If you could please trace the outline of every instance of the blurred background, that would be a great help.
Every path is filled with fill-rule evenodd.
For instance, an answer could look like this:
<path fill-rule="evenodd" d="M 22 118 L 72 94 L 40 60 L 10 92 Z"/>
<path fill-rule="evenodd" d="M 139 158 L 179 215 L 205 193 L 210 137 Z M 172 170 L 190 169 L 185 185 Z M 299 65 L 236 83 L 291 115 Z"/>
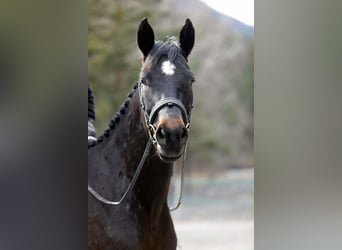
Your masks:
<path fill-rule="evenodd" d="M 196 30 L 196 43 L 188 62 L 196 78 L 194 86 L 194 105 L 185 174 L 184 198 L 182 206 L 173 214 L 180 249 L 253 249 L 254 228 L 254 169 L 253 150 L 254 126 L 254 34 L 253 20 L 237 20 L 238 16 L 224 14 L 225 1 L 213 1 L 206 3 L 199 0 L 88 0 L 88 76 L 94 92 L 95 99 L 97 136 L 106 128 L 111 118 L 125 99 L 133 84 L 137 80 L 141 65 L 141 56 L 136 44 L 136 31 L 142 17 L 148 17 L 149 22 L 154 29 L 157 40 L 162 40 L 169 35 L 177 36 L 186 19 L 190 17 Z M 169 203 L 174 203 L 178 196 L 179 182 L 179 172 L 176 171 L 172 184 Z M 247 3 L 242 3 L 242 13 L 246 13 L 248 9 Z M 216 6 L 216 10 L 208 6 Z"/>

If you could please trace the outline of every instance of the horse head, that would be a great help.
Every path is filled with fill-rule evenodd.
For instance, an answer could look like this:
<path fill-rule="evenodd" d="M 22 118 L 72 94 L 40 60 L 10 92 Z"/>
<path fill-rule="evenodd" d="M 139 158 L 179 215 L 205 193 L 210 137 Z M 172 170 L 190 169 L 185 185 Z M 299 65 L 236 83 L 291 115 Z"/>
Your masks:
<path fill-rule="evenodd" d="M 173 162 L 182 156 L 187 144 L 193 98 L 192 84 L 195 80 L 194 76 L 188 64 L 188 57 L 194 45 L 195 33 L 191 20 L 187 19 L 180 32 L 179 41 L 172 37 L 167 38 L 165 41 L 155 41 L 154 36 L 154 32 L 146 18 L 141 21 L 137 34 L 137 40 L 138 46 L 143 56 L 142 66 L 139 79 L 139 93 L 145 127 L 153 141 L 157 153 L 161 160 L 168 162 Z"/>

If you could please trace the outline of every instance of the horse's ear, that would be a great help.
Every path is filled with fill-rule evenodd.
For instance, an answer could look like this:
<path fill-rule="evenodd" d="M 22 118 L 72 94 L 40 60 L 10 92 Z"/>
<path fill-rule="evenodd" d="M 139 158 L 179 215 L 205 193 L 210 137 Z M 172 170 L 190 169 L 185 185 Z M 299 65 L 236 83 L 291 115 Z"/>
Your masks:
<path fill-rule="evenodd" d="M 184 57 L 187 59 L 194 45 L 195 37 L 195 31 L 191 21 L 188 19 L 187 18 L 185 24 L 182 28 L 180 32 L 179 38 L 180 46 L 183 52 Z"/>
<path fill-rule="evenodd" d="M 153 47 L 154 45 L 154 32 L 152 28 L 149 24 L 146 17 L 141 22 L 138 29 L 137 36 L 137 40 L 138 46 L 142 53 L 145 59 Z"/>

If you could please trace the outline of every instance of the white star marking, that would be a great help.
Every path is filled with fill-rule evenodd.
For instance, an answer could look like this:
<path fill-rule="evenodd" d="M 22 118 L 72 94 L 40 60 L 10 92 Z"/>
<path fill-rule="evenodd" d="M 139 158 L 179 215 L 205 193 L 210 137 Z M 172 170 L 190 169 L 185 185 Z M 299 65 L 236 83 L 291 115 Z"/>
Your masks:
<path fill-rule="evenodd" d="M 169 75 L 173 75 L 175 71 L 176 67 L 174 64 L 167 60 L 168 61 L 164 61 L 162 64 L 161 69 L 164 74 Z"/>

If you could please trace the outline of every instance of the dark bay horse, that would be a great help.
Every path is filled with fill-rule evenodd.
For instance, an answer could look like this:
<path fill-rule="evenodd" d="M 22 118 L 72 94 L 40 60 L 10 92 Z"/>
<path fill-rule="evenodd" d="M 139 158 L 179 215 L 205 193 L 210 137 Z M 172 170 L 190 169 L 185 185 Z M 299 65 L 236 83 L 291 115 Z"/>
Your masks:
<path fill-rule="evenodd" d="M 123 249 L 160 250 L 177 249 L 177 240 L 167 201 L 170 180 L 172 175 L 173 163 L 183 155 L 187 142 L 193 98 L 192 87 L 194 77 L 187 63 L 188 57 L 193 47 L 195 32 L 191 22 L 188 18 L 180 31 L 179 42 L 173 37 L 169 38 L 165 41 L 155 41 L 153 30 L 145 18 L 139 25 L 137 36 L 137 44 L 143 56 L 143 62 L 138 82 L 133 87 L 132 91 L 117 113 L 110 122 L 109 127 L 97 140 L 88 145 L 88 249 Z"/>

